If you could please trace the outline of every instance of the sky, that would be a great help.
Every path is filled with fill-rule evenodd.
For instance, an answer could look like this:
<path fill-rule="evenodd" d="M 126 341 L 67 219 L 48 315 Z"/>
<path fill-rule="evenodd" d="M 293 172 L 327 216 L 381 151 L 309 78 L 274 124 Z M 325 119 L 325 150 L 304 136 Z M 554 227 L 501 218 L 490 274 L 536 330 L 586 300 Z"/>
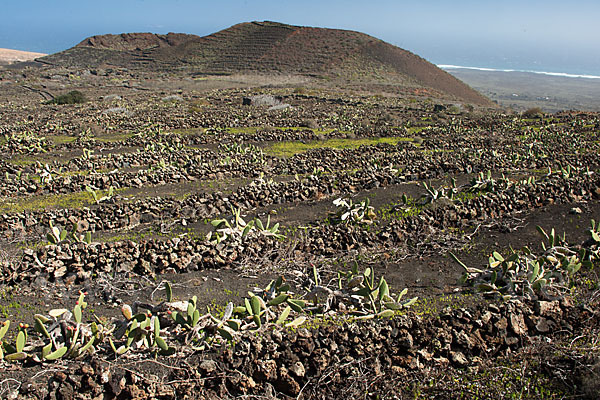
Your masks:
<path fill-rule="evenodd" d="M 600 75 L 600 0 L 557 1 L 517 0 L 370 0 L 306 0 L 300 1 L 278 0 L 92 0 L 3 0 L 0 30 L 0 47 L 47 53 L 52 53 L 67 49 L 89 36 L 108 33 L 141 32 L 167 33 L 178 32 L 206 35 L 242 22 L 267 20 L 299 25 L 346 29 L 363 32 L 415 53 L 434 63 L 480 67 Z"/>

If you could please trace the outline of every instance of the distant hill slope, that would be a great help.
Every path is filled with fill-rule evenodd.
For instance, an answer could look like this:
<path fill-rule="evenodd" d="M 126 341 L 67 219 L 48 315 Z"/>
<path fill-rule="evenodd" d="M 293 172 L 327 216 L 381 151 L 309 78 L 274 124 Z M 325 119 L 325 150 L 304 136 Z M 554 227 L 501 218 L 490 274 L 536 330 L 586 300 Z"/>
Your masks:
<path fill-rule="evenodd" d="M 17 62 L 29 61 L 39 57 L 45 56 L 47 54 L 16 50 L 0 48 L 0 65 L 6 65 L 11 64 Z"/>
<path fill-rule="evenodd" d="M 45 57 L 38 61 L 49 64 L 82 68 L 122 67 L 145 70 L 182 71 L 194 74 L 229 74 L 249 72 L 270 73 L 288 73 L 333 78 L 345 81 L 367 81 L 415 87 L 430 88 L 447 96 L 472 103 L 489 106 L 493 104 L 489 100 L 459 80 L 418 56 L 363 33 L 344 30 L 294 26 L 272 22 L 242 23 L 204 37 L 182 34 L 159 35 L 147 33 L 96 36 L 86 39 L 71 49 Z"/>
<path fill-rule="evenodd" d="M 100 49 L 125 51 L 146 50 L 152 48 L 177 46 L 189 40 L 200 37 L 195 35 L 171 33 L 164 35 L 148 33 L 123 33 L 125 34 L 115 35 L 110 34 L 93 36 L 86 39 L 79 43 L 76 48 L 84 48 L 88 47 Z"/>

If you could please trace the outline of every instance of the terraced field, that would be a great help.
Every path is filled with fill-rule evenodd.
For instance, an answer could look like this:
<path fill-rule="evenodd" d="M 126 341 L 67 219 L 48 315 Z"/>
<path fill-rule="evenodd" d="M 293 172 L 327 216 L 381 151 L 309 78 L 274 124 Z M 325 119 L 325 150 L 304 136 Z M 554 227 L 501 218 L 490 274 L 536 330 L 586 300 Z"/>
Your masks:
<path fill-rule="evenodd" d="M 0 219 L 0 336 L 4 341 L 0 355 L 0 398 L 426 398 L 595 398 L 599 370 L 598 276 L 600 201 L 599 115 L 562 112 L 533 119 L 470 107 L 445 106 L 418 99 L 300 88 L 224 89 L 192 94 L 123 90 L 118 95 L 87 88 L 85 104 L 47 104 L 15 92 L 6 92 L 1 104 Z M 242 105 L 244 96 L 270 95 L 285 107 Z"/>

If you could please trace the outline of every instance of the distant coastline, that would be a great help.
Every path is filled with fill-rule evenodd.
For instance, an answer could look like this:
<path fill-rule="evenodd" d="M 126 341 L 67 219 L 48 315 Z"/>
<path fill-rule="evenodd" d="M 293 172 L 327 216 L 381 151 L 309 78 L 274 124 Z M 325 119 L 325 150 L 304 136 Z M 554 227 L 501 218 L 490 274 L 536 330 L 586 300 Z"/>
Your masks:
<path fill-rule="evenodd" d="M 556 112 L 566 110 L 575 110 L 600 112 L 600 79 L 594 75 L 589 75 L 585 78 L 572 73 L 568 74 L 544 73 L 529 71 L 505 70 L 489 68 L 464 68 L 460 67 L 450 68 L 440 65 L 446 71 L 502 106 L 515 110 L 522 111 L 535 107 L 539 107 L 546 112 Z"/>
<path fill-rule="evenodd" d="M 0 65 L 5 65 L 14 63 L 18 62 L 34 60 L 36 58 L 44 56 L 48 54 L 31 52 L 10 49 L 0 48 Z"/>
<path fill-rule="evenodd" d="M 529 70 L 507 69 L 499 69 L 478 67 L 462 66 L 453 65 L 437 64 L 438 67 L 445 70 L 450 69 L 461 69 L 476 70 L 490 72 L 516 72 L 531 73 L 551 76 L 560 77 L 572 78 L 595 79 L 600 79 L 600 76 L 594 75 L 578 74 L 574 74 L 554 72 L 539 71 Z"/>

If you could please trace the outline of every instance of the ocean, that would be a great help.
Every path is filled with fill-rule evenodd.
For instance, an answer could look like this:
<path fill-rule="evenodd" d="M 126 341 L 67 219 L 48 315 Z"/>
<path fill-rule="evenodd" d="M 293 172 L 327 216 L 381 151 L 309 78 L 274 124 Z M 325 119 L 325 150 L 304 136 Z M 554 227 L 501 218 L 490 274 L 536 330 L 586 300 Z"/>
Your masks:
<path fill-rule="evenodd" d="M 600 79 L 600 76 L 594 75 L 580 74 L 576 74 L 561 72 L 555 72 L 541 71 L 522 69 L 500 69 L 479 67 L 467 66 L 463 66 L 443 64 L 437 64 L 438 67 L 445 70 L 452 69 L 465 69 L 485 71 L 494 72 L 523 72 L 539 74 L 560 77 L 575 78 L 596 79 Z"/>

